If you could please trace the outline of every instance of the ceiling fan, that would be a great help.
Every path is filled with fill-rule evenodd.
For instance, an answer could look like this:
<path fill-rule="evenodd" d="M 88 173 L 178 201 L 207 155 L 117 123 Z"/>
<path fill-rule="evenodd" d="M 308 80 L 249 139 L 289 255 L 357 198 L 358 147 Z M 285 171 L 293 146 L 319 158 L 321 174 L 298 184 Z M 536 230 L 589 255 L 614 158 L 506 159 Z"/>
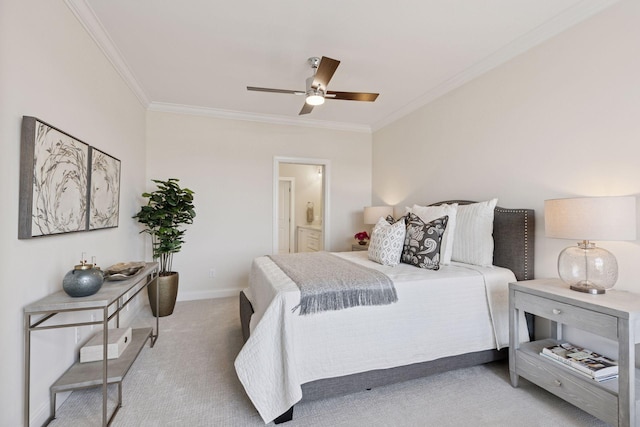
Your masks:
<path fill-rule="evenodd" d="M 305 102 L 298 115 L 308 114 L 312 111 L 314 106 L 323 104 L 326 99 L 362 101 L 373 102 L 378 97 L 379 93 L 349 92 L 345 92 L 331 91 L 327 90 L 328 84 L 341 61 L 326 57 L 312 57 L 307 60 L 315 74 L 306 79 L 306 91 L 301 91 L 247 86 L 247 90 L 251 91 L 255 91 L 301 95 L 306 95 Z"/>

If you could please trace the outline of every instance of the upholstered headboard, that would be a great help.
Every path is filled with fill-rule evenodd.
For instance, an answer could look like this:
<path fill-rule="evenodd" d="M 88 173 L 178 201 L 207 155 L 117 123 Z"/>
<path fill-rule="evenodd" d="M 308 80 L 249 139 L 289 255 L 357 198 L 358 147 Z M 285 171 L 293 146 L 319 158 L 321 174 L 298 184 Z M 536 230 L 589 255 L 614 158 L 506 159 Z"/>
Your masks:
<path fill-rule="evenodd" d="M 494 213 L 494 227 L 493 231 L 494 247 L 493 264 L 502 267 L 512 270 L 518 280 L 530 280 L 534 278 L 534 250 L 535 218 L 533 209 L 509 209 L 496 206 Z M 430 204 L 433 206 L 437 205 L 457 203 L 462 205 L 476 203 L 472 201 L 460 200 L 451 200 Z"/>

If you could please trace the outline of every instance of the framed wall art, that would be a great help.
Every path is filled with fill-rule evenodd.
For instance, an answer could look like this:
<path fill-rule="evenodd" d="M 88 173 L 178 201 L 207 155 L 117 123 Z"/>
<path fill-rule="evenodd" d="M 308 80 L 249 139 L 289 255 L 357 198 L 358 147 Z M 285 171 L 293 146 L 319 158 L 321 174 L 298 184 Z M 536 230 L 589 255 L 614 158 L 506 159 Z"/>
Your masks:
<path fill-rule="evenodd" d="M 23 116 L 20 161 L 19 218 L 18 238 L 22 239 L 114 227 L 118 227 L 120 180 L 120 161 L 53 126 L 35 117 Z"/>
<path fill-rule="evenodd" d="M 91 147 L 90 152 L 90 164 L 89 191 L 90 195 L 89 202 L 89 230 L 104 228 L 118 227 L 119 209 L 120 179 L 120 160 L 113 157 L 95 148 Z"/>
<path fill-rule="evenodd" d="M 19 229 L 19 238 L 27 238 L 87 230 L 88 212 L 87 208 L 88 192 L 88 175 L 89 145 L 58 129 L 36 118 L 25 116 L 22 123 L 21 157 L 20 170 Z"/>

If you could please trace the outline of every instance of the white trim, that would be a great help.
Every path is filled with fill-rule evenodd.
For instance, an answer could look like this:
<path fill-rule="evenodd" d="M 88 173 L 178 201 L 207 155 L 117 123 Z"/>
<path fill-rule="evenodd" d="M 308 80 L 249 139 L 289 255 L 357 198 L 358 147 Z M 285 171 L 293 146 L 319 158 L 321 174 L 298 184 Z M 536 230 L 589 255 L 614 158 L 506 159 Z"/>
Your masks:
<path fill-rule="evenodd" d="M 273 169 L 273 211 L 272 228 L 273 254 L 278 254 L 278 198 L 279 176 L 279 167 L 280 163 L 288 163 L 323 166 L 323 199 L 322 220 L 323 250 L 330 251 L 329 237 L 330 231 L 330 223 L 329 219 L 330 205 L 329 189 L 330 185 L 329 179 L 330 175 L 330 160 L 326 159 L 304 158 L 288 157 L 274 156 Z"/>
<path fill-rule="evenodd" d="M 376 131 L 430 103 L 436 99 L 508 61 L 526 51 L 549 39 L 563 31 L 611 6 L 621 0 L 585 0 L 566 10 L 549 21 L 518 38 L 482 60 L 456 75 L 438 85 L 390 115 L 372 125 L 372 130 Z"/>
<path fill-rule="evenodd" d="M 371 133 L 405 116 L 466 83 L 578 23 L 594 15 L 620 1 L 621 0 L 584 0 L 566 10 L 549 21 L 511 42 L 491 55 L 430 90 L 383 119 L 371 125 L 340 122 L 332 122 L 264 114 L 242 112 L 159 102 L 151 102 L 122 55 L 96 16 L 95 13 L 86 0 L 63 0 L 96 43 L 145 108 L 152 111 L 168 112 L 209 116 L 213 117 L 278 124 Z"/>
<path fill-rule="evenodd" d="M 240 120 L 266 123 L 349 131 L 371 133 L 371 126 L 363 124 L 324 121 L 309 119 L 254 113 L 248 113 L 236 111 L 185 105 L 150 101 L 143 88 L 136 78 L 130 67 L 86 0 L 63 0 L 117 71 L 144 107 L 151 111 L 168 112 L 174 113 L 206 116 L 218 118 Z"/>
<path fill-rule="evenodd" d="M 148 110 L 153 111 L 205 116 L 217 118 L 248 121 L 294 126 L 308 127 L 347 131 L 371 133 L 371 127 L 368 125 L 349 123 L 324 121 L 283 116 L 257 113 L 249 113 L 237 111 L 185 105 L 159 102 L 151 102 L 148 107 Z"/>
<path fill-rule="evenodd" d="M 289 252 L 296 252 L 296 228 L 295 226 L 296 222 L 295 207 L 295 177 L 279 177 L 279 181 L 285 181 L 289 182 L 290 188 L 289 220 Z M 279 241 L 279 235 L 278 238 Z"/>
<path fill-rule="evenodd" d="M 189 301 L 196 300 L 211 299 L 231 297 L 236 297 L 243 288 L 227 288 L 229 289 L 224 289 L 204 291 L 180 291 L 178 295 L 177 301 Z"/>
<path fill-rule="evenodd" d="M 43 401 L 38 407 L 31 410 L 31 414 L 29 420 L 29 425 L 39 426 L 46 425 L 48 420 L 50 416 L 50 401 Z M 73 391 L 64 391 L 66 392 L 56 393 L 56 411 L 58 411 L 64 402 L 68 399 L 72 392 Z"/>
<path fill-rule="evenodd" d="M 136 78 L 123 56 L 110 37 L 86 0 L 65 0 L 66 4 L 114 67 L 131 90 L 145 108 L 149 107 L 150 101 L 144 90 Z"/>

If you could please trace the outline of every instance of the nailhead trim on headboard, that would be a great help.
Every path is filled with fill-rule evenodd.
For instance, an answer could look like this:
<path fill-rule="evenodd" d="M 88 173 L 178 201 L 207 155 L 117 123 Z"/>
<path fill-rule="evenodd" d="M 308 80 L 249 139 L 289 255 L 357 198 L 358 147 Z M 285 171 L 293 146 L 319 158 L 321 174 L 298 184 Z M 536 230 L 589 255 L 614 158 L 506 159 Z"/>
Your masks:
<path fill-rule="evenodd" d="M 522 226 L 519 231 L 520 231 L 522 240 L 522 267 L 522 273 L 518 279 L 519 280 L 531 280 L 534 278 L 533 263 L 534 258 L 533 245 L 533 240 L 530 240 L 529 237 L 534 226 L 534 210 L 528 209 L 507 209 L 499 207 L 496 207 L 494 211 L 507 214 L 516 214 L 522 216 Z"/>

